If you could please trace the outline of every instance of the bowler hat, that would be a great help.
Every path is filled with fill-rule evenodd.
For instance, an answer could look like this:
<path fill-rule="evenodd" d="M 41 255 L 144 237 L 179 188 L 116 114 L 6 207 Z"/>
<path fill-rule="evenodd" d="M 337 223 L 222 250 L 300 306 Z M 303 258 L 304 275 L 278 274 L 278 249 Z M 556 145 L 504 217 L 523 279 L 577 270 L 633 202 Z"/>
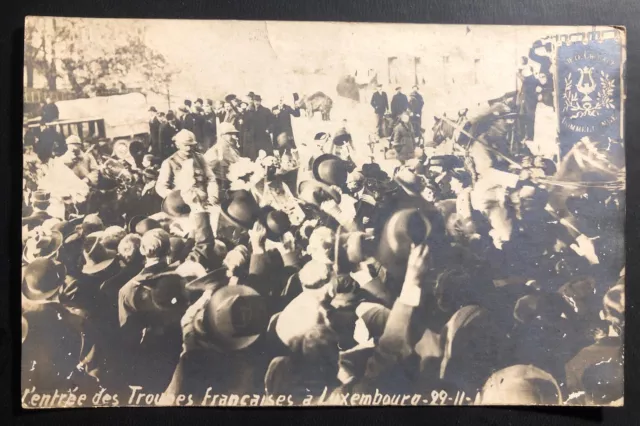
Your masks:
<path fill-rule="evenodd" d="M 165 198 L 162 203 L 162 211 L 168 215 L 172 217 L 187 217 L 191 210 L 182 197 L 180 190 L 174 190 L 168 194 Z"/>
<path fill-rule="evenodd" d="M 404 209 L 396 212 L 389 218 L 384 227 L 380 236 L 377 258 L 383 266 L 393 274 L 401 274 L 406 268 L 407 262 L 411 249 L 412 244 L 419 244 L 425 242 L 431 231 L 431 224 L 427 218 L 417 209 Z"/>
<path fill-rule="evenodd" d="M 222 215 L 230 222 L 239 227 L 246 229 L 251 229 L 254 223 L 258 218 L 260 213 L 258 204 L 250 193 L 243 190 L 235 192 L 231 199 L 222 204 Z"/>
<path fill-rule="evenodd" d="M 43 235 L 39 233 L 27 240 L 23 252 L 23 259 L 27 262 L 31 262 L 40 257 L 49 258 L 54 256 L 62 245 L 63 239 L 61 232 L 52 231 Z"/>
<path fill-rule="evenodd" d="M 256 94 L 255 96 L 254 94 L 253 100 L 256 101 L 260 101 L 261 103 L 262 99 L 261 96 Z"/>
<path fill-rule="evenodd" d="M 271 206 L 266 206 L 262 208 L 260 220 L 267 230 L 267 238 L 273 241 L 279 241 L 284 234 L 290 229 L 291 225 L 289 217 L 285 212 L 276 209 Z"/>
<path fill-rule="evenodd" d="M 101 236 L 102 232 L 98 232 L 88 236 L 85 240 L 83 246 L 83 255 L 85 262 L 82 271 L 84 274 L 91 275 L 99 273 L 109 267 L 116 259 L 116 251 L 112 251 L 105 248 L 101 241 Z"/>
<path fill-rule="evenodd" d="M 96 213 L 92 214 L 86 215 L 83 219 L 81 224 L 76 226 L 74 232 L 73 232 L 65 238 L 64 243 L 67 244 L 71 243 L 80 239 L 84 236 L 90 235 L 90 234 L 104 230 L 104 225 L 101 219 Z"/>
<path fill-rule="evenodd" d="M 22 289 L 23 294 L 29 299 L 35 301 L 52 299 L 60 290 L 65 278 L 66 270 L 63 264 L 55 262 L 47 258 L 38 258 L 25 267 L 23 274 Z"/>
<path fill-rule="evenodd" d="M 254 343 L 267 328 L 269 321 L 269 316 L 265 299 L 249 286 L 239 284 L 235 285 L 226 285 L 214 291 L 205 309 L 203 317 L 203 328 L 213 344 L 224 350 L 232 351 L 244 349 Z"/>
<path fill-rule="evenodd" d="M 246 97 L 251 100 L 255 100 L 256 95 L 255 95 L 253 91 L 250 91 L 247 95 Z"/>
<path fill-rule="evenodd" d="M 232 94 L 228 94 L 230 95 L 225 96 L 225 102 L 229 103 L 233 100 L 236 99 L 236 95 Z"/>
<path fill-rule="evenodd" d="M 192 106 L 192 104 L 191 100 L 187 99 L 184 101 L 184 105 L 190 107 Z"/>
<path fill-rule="evenodd" d="M 340 203 L 341 199 L 341 193 L 330 186 L 314 179 L 301 181 L 298 187 L 298 198 L 303 201 L 320 208 L 321 203 L 329 199 L 333 199 L 336 203 Z"/>
<path fill-rule="evenodd" d="M 346 183 L 348 175 L 348 167 L 346 162 L 333 154 L 324 154 L 319 156 L 313 161 L 312 172 L 315 179 L 327 185 L 333 185 L 341 187 Z"/>
<path fill-rule="evenodd" d="M 128 232 L 143 235 L 148 231 L 153 229 L 162 228 L 161 224 L 157 221 L 141 215 L 133 217 L 129 222 L 127 228 Z"/>

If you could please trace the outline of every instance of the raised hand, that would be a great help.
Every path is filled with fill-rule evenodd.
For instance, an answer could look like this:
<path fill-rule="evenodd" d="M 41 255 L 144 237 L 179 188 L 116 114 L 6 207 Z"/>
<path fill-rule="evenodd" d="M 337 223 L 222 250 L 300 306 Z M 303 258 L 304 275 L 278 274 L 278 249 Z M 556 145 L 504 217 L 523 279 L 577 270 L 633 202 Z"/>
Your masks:
<path fill-rule="evenodd" d="M 408 284 L 414 285 L 421 287 L 423 279 L 428 270 L 429 246 L 426 244 L 422 244 L 418 245 L 412 244 L 411 251 L 408 258 L 406 274 L 405 275 L 405 285 Z"/>
<path fill-rule="evenodd" d="M 267 232 L 266 228 L 257 220 L 254 225 L 252 230 L 249 231 L 250 240 L 252 247 L 253 253 L 262 253 L 264 250 L 264 246 L 266 238 Z"/>

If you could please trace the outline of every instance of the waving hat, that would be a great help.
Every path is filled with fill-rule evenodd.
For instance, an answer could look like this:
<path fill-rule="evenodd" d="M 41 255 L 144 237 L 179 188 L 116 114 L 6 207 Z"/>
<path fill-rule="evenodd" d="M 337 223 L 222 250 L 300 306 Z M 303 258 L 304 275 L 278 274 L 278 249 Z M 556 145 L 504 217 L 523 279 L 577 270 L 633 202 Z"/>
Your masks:
<path fill-rule="evenodd" d="M 346 183 L 349 172 L 347 162 L 332 154 L 324 154 L 319 156 L 313 161 L 312 172 L 315 179 L 328 185 L 334 185 L 341 187 Z"/>
<path fill-rule="evenodd" d="M 230 222 L 239 227 L 246 229 L 251 229 L 254 223 L 259 218 L 259 206 L 253 197 L 249 192 L 242 190 L 235 192 L 229 201 L 222 204 L 222 215 Z"/>
<path fill-rule="evenodd" d="M 284 212 L 276 209 L 271 206 L 266 206 L 262 208 L 260 220 L 267 230 L 267 238 L 273 241 L 279 241 L 284 234 L 290 229 L 291 223 L 288 215 Z"/>
<path fill-rule="evenodd" d="M 392 215 L 386 223 L 383 229 L 378 247 L 378 259 L 391 273 L 400 274 L 405 271 L 412 244 L 419 244 L 425 241 L 431 232 L 431 222 L 417 209 L 404 209 L 396 212 Z"/>
<path fill-rule="evenodd" d="M 174 190 L 168 194 L 166 198 L 162 201 L 162 211 L 168 215 L 172 217 L 188 217 L 190 213 L 190 208 L 183 199 L 181 195 L 180 190 Z"/>

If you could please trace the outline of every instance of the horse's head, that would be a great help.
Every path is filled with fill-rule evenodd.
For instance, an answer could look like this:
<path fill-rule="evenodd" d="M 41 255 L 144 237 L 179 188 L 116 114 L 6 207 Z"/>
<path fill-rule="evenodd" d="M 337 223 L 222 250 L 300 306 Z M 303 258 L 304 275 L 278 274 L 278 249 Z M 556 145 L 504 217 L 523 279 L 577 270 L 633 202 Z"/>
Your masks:
<path fill-rule="evenodd" d="M 447 139 L 453 137 L 453 132 L 448 130 L 452 130 L 452 126 L 445 126 L 446 123 L 444 119 L 434 116 L 434 120 L 435 120 L 434 124 L 432 128 L 433 140 L 433 145 L 438 146 Z"/>

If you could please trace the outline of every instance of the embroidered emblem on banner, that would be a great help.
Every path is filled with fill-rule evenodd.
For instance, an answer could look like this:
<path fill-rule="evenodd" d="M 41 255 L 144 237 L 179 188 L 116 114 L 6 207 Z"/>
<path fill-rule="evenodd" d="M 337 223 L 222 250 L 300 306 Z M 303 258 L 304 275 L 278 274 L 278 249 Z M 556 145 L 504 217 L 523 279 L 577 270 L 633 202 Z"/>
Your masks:
<path fill-rule="evenodd" d="M 614 109 L 613 96 L 615 85 L 615 81 L 611 78 L 609 74 L 601 70 L 599 74 L 594 74 L 594 67 L 586 66 L 577 70 L 579 76 L 576 83 L 574 77 L 575 73 L 569 74 L 565 79 L 565 90 L 563 94 L 564 106 L 563 111 L 573 113 L 569 117 L 569 119 L 581 118 L 586 116 L 593 117 L 598 117 L 603 109 Z M 600 86 L 596 94 L 596 87 Z"/>
<path fill-rule="evenodd" d="M 559 106 L 558 110 L 560 126 L 560 142 L 563 153 L 568 152 L 577 140 L 585 136 L 597 135 L 599 137 L 617 140 L 621 137 L 621 89 L 622 47 L 617 39 L 600 40 L 592 39 L 585 43 L 577 42 L 559 45 L 557 51 L 558 90 Z"/>

